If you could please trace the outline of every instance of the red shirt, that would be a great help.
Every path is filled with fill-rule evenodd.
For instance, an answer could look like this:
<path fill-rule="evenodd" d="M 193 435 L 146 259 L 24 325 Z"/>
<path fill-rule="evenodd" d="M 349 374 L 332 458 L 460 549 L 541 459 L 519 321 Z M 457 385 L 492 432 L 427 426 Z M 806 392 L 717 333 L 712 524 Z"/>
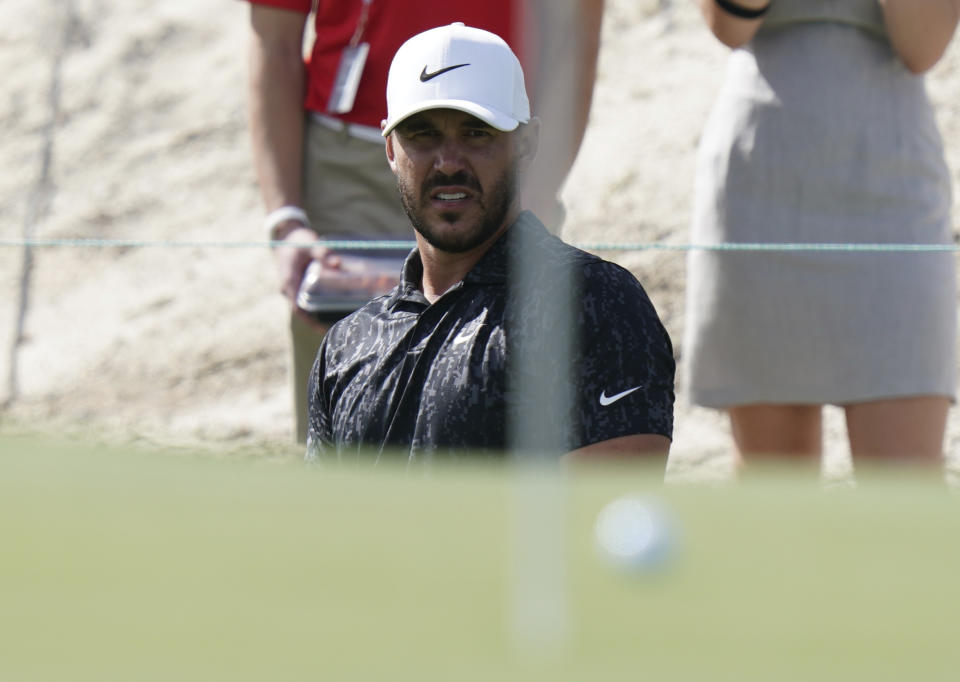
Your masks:
<path fill-rule="evenodd" d="M 406 39 L 425 30 L 459 21 L 469 26 L 486 29 L 500 36 L 521 56 L 518 40 L 522 23 L 522 3 L 511 0 L 371 0 L 367 23 L 360 40 L 371 45 L 353 108 L 350 112 L 336 115 L 346 121 L 377 127 L 386 116 L 385 92 L 389 66 L 396 51 Z M 308 82 L 304 105 L 306 109 L 326 113 L 328 99 L 344 48 L 349 45 L 361 15 L 363 0 L 318 0 L 315 24 L 317 37 L 306 65 Z M 311 0 L 248 0 L 252 3 L 307 13 L 311 10 Z"/>

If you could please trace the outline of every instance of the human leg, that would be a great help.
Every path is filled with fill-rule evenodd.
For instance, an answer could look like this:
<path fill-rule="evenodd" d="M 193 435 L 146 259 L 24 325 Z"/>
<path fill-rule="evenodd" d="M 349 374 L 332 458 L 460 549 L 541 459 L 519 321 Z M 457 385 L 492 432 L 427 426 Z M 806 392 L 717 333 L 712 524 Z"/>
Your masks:
<path fill-rule="evenodd" d="M 305 444 L 307 433 L 307 397 L 309 377 L 317 352 L 326 330 L 311 324 L 294 312 L 290 320 L 291 340 L 291 360 L 290 383 L 293 391 L 294 419 L 294 433 L 296 442 Z"/>
<path fill-rule="evenodd" d="M 735 406 L 728 409 L 733 439 L 742 463 L 778 460 L 818 467 L 822 450 L 822 406 L 802 404 L 797 405 L 783 404 L 754 404 Z"/>
<path fill-rule="evenodd" d="M 892 462 L 927 465 L 942 463 L 943 456 L 943 443 L 950 401 L 948 397 L 928 395 L 898 398 L 852 403 L 844 406 L 850 443 L 851 453 L 855 461 Z"/>

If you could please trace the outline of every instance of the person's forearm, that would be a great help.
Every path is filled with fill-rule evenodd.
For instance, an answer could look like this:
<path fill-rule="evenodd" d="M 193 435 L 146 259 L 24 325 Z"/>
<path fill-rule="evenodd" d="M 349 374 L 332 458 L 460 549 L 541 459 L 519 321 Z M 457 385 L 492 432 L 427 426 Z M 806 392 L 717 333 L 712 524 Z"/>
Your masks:
<path fill-rule="evenodd" d="M 619 437 L 585 446 L 567 453 L 563 456 L 566 461 L 614 460 L 619 459 L 654 458 L 667 458 L 671 444 L 671 439 L 665 436 L 657 434 L 638 434 L 627 436 Z"/>
<path fill-rule="evenodd" d="M 596 76 L 602 22 L 604 7 L 604 0 L 578 0 L 574 26 L 569 27 L 571 33 L 576 31 L 575 38 L 571 38 L 571 34 L 553 36 L 552 39 L 568 41 L 572 40 L 576 50 L 570 51 L 573 59 L 570 70 L 550 68 L 553 62 L 548 62 L 542 66 L 545 75 L 566 73 L 565 78 L 573 77 L 571 85 L 572 119 L 568 130 L 563 131 L 567 141 L 563 157 L 559 159 L 560 182 L 569 171 L 576 157 L 587 127 Z M 538 89 L 543 97 L 544 90 L 551 87 L 550 82 L 544 82 Z"/>
<path fill-rule="evenodd" d="M 760 15 L 755 18 L 745 18 L 725 9 L 715 0 L 699 0 L 701 11 L 708 26 L 717 39 L 729 47 L 736 48 L 749 42 L 763 23 L 764 15 Z M 749 14 L 757 13 L 769 7 L 771 0 L 729 0 L 729 3 Z"/>
<path fill-rule="evenodd" d="M 525 204 L 546 221 L 551 229 L 558 226 L 550 225 L 550 210 L 556 208 L 557 196 L 578 154 L 587 126 L 595 83 L 604 5 L 604 0 L 541 0 L 530 3 L 539 53 L 529 57 L 535 65 L 535 77 L 529 85 L 535 115 L 541 116 L 541 139 L 534 169 L 526 184 Z"/>
<path fill-rule="evenodd" d="M 303 103 L 305 83 L 305 70 L 301 53 L 302 17 L 299 32 L 296 26 L 298 15 L 288 12 L 282 17 L 281 25 L 277 28 L 275 15 L 258 16 L 256 5 L 251 15 L 251 32 L 248 100 L 250 129 L 256 175 L 267 212 L 285 205 L 301 206 L 304 114 Z"/>
<path fill-rule="evenodd" d="M 885 24 L 893 47 L 907 68 L 914 73 L 921 73 L 933 67 L 944 53 L 952 37 L 960 17 L 960 0 L 879 0 L 883 10 Z"/>

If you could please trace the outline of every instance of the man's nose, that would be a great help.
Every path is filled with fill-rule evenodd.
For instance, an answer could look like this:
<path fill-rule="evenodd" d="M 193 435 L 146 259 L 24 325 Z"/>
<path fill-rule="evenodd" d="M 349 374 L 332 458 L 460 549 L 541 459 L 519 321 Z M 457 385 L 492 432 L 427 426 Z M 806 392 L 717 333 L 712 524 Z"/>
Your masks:
<path fill-rule="evenodd" d="M 458 171 L 464 169 L 466 165 L 463 146 L 458 140 L 448 138 L 441 143 L 437 150 L 435 162 L 434 166 L 436 170 L 446 175 L 452 175 Z"/>

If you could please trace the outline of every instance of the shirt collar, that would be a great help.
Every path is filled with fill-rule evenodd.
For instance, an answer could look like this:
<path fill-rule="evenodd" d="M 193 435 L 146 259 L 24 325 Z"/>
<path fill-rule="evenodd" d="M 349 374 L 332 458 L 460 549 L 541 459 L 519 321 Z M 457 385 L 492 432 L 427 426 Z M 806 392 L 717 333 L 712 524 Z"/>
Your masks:
<path fill-rule="evenodd" d="M 531 211 L 522 211 L 511 225 L 491 246 L 464 278 L 464 284 L 502 284 L 506 282 L 511 246 L 517 239 L 516 235 L 518 231 L 523 231 L 528 237 L 547 238 L 549 234 L 539 219 Z M 405 259 L 402 272 L 402 278 L 391 303 L 401 300 L 425 300 L 419 288 L 423 272 L 423 266 L 419 251 L 415 247 Z"/>
<path fill-rule="evenodd" d="M 478 284 L 501 284 L 506 282 L 511 253 L 515 249 L 514 244 L 522 238 L 523 243 L 528 246 L 532 237 L 538 240 L 549 237 L 549 233 L 538 218 L 531 211 L 522 211 L 513 223 L 490 248 L 464 279 L 465 283 Z"/>

